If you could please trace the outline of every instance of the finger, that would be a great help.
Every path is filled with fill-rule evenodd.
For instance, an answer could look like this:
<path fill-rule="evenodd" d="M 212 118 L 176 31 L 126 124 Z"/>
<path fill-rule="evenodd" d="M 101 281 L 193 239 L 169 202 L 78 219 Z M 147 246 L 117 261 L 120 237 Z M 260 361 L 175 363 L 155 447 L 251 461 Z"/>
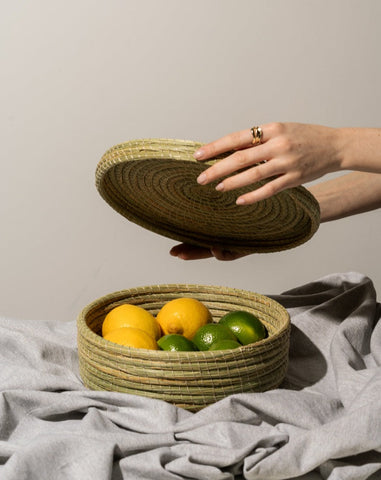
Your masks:
<path fill-rule="evenodd" d="M 253 191 L 238 197 L 236 203 L 239 205 L 249 205 L 259 201 L 264 200 L 286 189 L 298 185 L 294 182 L 290 182 L 288 175 L 284 174 L 267 183 L 261 187 Z"/>
<path fill-rule="evenodd" d="M 248 254 L 242 254 L 228 250 L 222 249 L 218 247 L 211 247 L 211 252 L 213 255 L 217 260 L 226 261 L 232 261 L 243 257 L 247 255 Z"/>
<path fill-rule="evenodd" d="M 251 146 L 253 141 L 253 136 L 250 129 L 247 129 L 235 132 L 234 132 L 208 144 L 204 145 L 194 153 L 194 157 L 199 160 L 205 160 L 216 156 L 220 154 L 234 150 L 239 150 Z M 263 130 L 262 142 L 264 143 L 269 139 L 264 130 Z"/>
<path fill-rule="evenodd" d="M 250 168 L 249 168 L 242 172 L 226 178 L 216 186 L 216 190 L 223 192 L 224 191 L 229 191 L 250 185 L 265 179 L 285 173 L 281 165 L 276 159 L 274 159 L 265 163 L 257 164 Z"/>
<path fill-rule="evenodd" d="M 184 243 L 174 246 L 170 251 L 170 255 L 176 257 L 180 258 L 184 260 L 191 260 L 204 259 L 214 257 L 210 249 L 206 247 L 202 247 L 191 245 Z"/>
<path fill-rule="evenodd" d="M 268 146 L 270 144 L 265 144 L 238 151 L 221 160 L 218 161 L 210 167 L 202 172 L 197 179 L 197 182 L 202 185 L 207 184 L 222 177 L 229 175 L 237 171 L 259 163 L 269 159 L 270 153 Z"/>

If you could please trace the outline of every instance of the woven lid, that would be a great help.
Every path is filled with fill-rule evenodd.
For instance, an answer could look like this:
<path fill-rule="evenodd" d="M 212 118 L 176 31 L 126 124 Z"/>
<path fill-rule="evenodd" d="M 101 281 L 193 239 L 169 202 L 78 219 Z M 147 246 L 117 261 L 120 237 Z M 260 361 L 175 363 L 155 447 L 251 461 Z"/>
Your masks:
<path fill-rule="evenodd" d="M 217 157 L 211 161 L 201 162 L 195 160 L 192 153 L 203 144 L 190 141 L 165 139 L 143 139 L 129 141 L 112 147 L 103 156 L 96 169 L 96 185 L 99 192 L 106 202 L 127 219 L 154 232 L 178 241 L 205 247 L 217 246 L 227 250 L 244 253 L 253 253 L 281 251 L 300 245 L 309 239 L 318 229 L 320 218 L 319 206 L 315 198 L 302 186 L 286 190 L 270 198 L 251 205 L 237 206 L 235 202 L 238 196 L 264 183 L 260 181 L 258 184 L 228 192 L 219 192 L 215 190 L 216 183 L 202 186 L 195 181 L 198 175 L 210 165 L 223 157 Z"/>

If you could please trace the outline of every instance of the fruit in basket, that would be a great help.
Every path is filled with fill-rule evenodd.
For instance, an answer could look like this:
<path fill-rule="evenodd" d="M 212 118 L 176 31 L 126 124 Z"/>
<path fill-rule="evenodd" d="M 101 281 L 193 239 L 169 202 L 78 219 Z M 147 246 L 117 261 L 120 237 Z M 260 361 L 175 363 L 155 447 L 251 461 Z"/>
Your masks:
<path fill-rule="evenodd" d="M 146 332 L 140 329 L 131 327 L 123 327 L 118 329 L 113 330 L 105 335 L 104 339 L 109 341 L 120 345 L 127 346 L 135 348 L 140 348 L 154 350 L 158 350 L 158 345 L 155 339 L 150 335 Z"/>
<path fill-rule="evenodd" d="M 191 340 L 200 327 L 212 321 L 212 316 L 210 311 L 203 303 L 196 299 L 187 297 L 181 297 L 166 302 L 157 315 L 157 320 L 164 335 L 171 334 L 179 334 Z"/>
<path fill-rule="evenodd" d="M 112 309 L 106 316 L 102 325 L 102 336 L 104 337 L 110 332 L 119 328 L 128 327 L 138 328 L 146 332 L 156 340 L 160 337 L 161 333 L 159 324 L 153 315 L 143 308 L 136 305 L 128 304 L 122 304 Z"/>
<path fill-rule="evenodd" d="M 157 342 L 160 349 L 167 351 L 195 351 L 198 349 L 193 342 L 182 335 L 176 334 L 169 334 L 161 337 Z"/>
<path fill-rule="evenodd" d="M 220 325 L 224 325 L 232 331 L 242 345 L 245 345 L 256 342 L 263 339 L 268 335 L 265 327 L 261 321 L 256 316 L 249 312 L 245 311 L 232 311 L 222 317 L 219 322 Z"/>
<path fill-rule="evenodd" d="M 224 325 L 214 323 L 210 323 L 212 324 L 205 325 L 199 328 L 193 338 L 193 342 L 199 350 L 204 351 L 209 350 L 212 345 L 217 342 L 224 340 L 228 340 L 237 341 L 237 339 L 230 329 Z"/>
<path fill-rule="evenodd" d="M 214 343 L 213 343 L 209 349 L 210 351 L 221 350 L 233 349 L 238 348 L 242 346 L 237 340 L 231 340 L 227 339 L 225 340 L 221 340 Z"/>

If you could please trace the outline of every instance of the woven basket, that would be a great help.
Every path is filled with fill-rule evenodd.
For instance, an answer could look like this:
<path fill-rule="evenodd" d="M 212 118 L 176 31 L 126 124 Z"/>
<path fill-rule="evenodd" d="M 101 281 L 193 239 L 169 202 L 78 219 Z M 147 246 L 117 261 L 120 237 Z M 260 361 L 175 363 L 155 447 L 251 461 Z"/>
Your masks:
<path fill-rule="evenodd" d="M 202 186 L 197 184 L 196 179 L 201 172 L 221 158 L 221 156 L 206 162 L 198 162 L 193 157 L 193 152 L 203 144 L 191 141 L 171 139 L 143 139 L 133 140 L 114 146 L 105 153 L 96 168 L 96 186 L 103 199 L 119 213 L 129 220 L 144 228 L 178 241 L 204 247 L 216 247 L 240 253 L 264 253 L 284 250 L 298 246 L 311 238 L 319 227 L 320 219 L 319 205 L 315 198 L 302 186 L 285 190 L 270 198 L 251 205 L 237 206 L 236 201 L 238 196 L 263 185 L 265 181 L 232 191 L 220 192 L 215 189 L 216 182 Z"/>
<path fill-rule="evenodd" d="M 285 375 L 288 363 L 290 324 L 288 312 L 279 304 L 268 297 L 247 291 L 223 287 L 178 284 L 150 286 L 120 291 L 105 296 L 93 302 L 84 308 L 78 318 L 78 342 L 80 373 L 85 385 L 90 389 L 123 392 L 145 396 L 166 401 L 190 411 L 196 411 L 231 394 L 247 392 L 260 392 L 275 388 L 280 385 Z M 198 299 L 209 308 L 213 316 L 213 321 L 218 322 L 223 315 L 233 310 L 243 309 L 257 315 L 267 328 L 269 337 L 254 344 L 243 346 L 233 350 L 194 352 L 170 352 L 129 348 L 106 341 L 101 336 L 102 323 L 107 312 L 119 304 L 128 303 L 141 306 L 155 315 L 166 302 L 179 297 L 190 297 Z"/>

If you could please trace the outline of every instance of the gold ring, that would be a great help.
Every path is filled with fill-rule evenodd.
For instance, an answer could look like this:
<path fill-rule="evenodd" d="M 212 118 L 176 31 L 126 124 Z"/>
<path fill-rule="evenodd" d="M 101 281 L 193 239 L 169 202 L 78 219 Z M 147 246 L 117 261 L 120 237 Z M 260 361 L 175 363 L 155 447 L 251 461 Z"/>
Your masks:
<path fill-rule="evenodd" d="M 253 145 L 257 145 L 261 143 L 263 135 L 263 132 L 261 127 L 257 126 L 250 128 L 253 138 L 252 143 Z"/>

